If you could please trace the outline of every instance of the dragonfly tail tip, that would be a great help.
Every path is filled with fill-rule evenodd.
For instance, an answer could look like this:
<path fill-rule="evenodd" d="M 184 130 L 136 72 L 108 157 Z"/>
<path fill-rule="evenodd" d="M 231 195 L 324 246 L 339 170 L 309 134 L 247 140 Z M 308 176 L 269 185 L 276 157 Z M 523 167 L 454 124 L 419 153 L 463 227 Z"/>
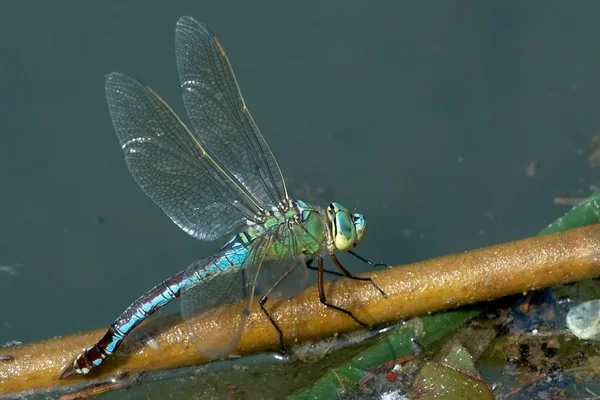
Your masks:
<path fill-rule="evenodd" d="M 59 378 L 60 380 L 65 379 L 77 374 L 72 362 L 71 362 L 64 368 Z"/>

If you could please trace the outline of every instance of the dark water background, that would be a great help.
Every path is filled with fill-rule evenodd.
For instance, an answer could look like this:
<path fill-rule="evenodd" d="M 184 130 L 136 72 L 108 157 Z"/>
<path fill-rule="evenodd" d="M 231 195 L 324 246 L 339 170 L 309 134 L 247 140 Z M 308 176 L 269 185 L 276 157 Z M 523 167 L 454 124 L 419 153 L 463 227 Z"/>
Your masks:
<path fill-rule="evenodd" d="M 104 99 L 103 76 L 110 71 L 124 71 L 150 84 L 183 115 L 174 56 L 174 27 L 178 16 L 189 15 L 206 22 L 217 33 L 228 52 L 250 110 L 274 152 L 295 195 L 325 205 L 332 199 L 360 209 L 368 218 L 368 232 L 359 249 L 366 257 L 396 265 L 532 235 L 568 209 L 552 202 L 560 194 L 588 195 L 590 185 L 598 182 L 587 164 L 587 144 L 600 129 L 600 31 L 598 2 L 446 1 L 304 1 L 299 3 L 230 1 L 94 1 L 0 1 L 0 343 L 12 340 L 30 341 L 106 326 L 138 295 L 195 260 L 214 252 L 219 244 L 203 244 L 182 233 L 141 191 L 130 177 L 112 127 Z M 533 178 L 526 175 L 526 167 L 534 160 L 541 165 Z M 363 266 L 345 258 L 355 272 Z"/>

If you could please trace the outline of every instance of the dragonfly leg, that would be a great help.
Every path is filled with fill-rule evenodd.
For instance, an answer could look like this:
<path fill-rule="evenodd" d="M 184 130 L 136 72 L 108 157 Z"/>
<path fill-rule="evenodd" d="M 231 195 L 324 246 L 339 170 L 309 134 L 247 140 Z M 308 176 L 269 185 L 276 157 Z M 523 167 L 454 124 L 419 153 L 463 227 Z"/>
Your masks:
<path fill-rule="evenodd" d="M 279 336 L 280 354 L 281 353 L 285 354 L 286 352 L 283 342 L 283 333 L 277 324 L 273 319 L 271 315 L 265 307 L 265 303 L 267 302 L 268 298 L 268 296 L 264 295 L 259 299 L 259 304 L 263 312 L 277 331 L 277 332 Z"/>
<path fill-rule="evenodd" d="M 345 314 L 349 316 L 353 319 L 360 325 L 366 328 L 368 325 L 362 322 L 349 311 L 328 302 L 325 295 L 324 286 L 323 276 L 324 270 L 324 262 L 322 257 L 318 257 L 318 282 L 319 298 L 321 303 L 328 307 L 332 308 Z"/>
<path fill-rule="evenodd" d="M 259 304 L 263 312 L 268 318 L 271 323 L 277 331 L 279 336 L 280 350 L 281 353 L 286 353 L 283 341 L 283 333 L 266 308 L 265 305 L 268 299 L 269 294 L 295 269 L 296 265 L 292 265 L 286 272 L 281 275 L 267 291 L 259 300 Z"/>
<path fill-rule="evenodd" d="M 345 277 L 346 275 L 336 271 L 329 270 L 324 268 L 323 271 L 325 273 L 341 277 Z M 318 268 L 312 265 L 313 260 L 311 259 L 306 263 L 306 267 L 309 269 L 316 271 L 318 271 Z"/>
<path fill-rule="evenodd" d="M 356 277 L 344 268 L 340 262 L 335 255 L 336 254 L 331 253 L 330 256 L 331 259 L 336 266 L 342 273 L 346 277 L 351 279 L 370 282 L 372 286 L 376 288 L 380 292 L 383 297 L 387 297 L 386 293 L 369 277 L 369 278 Z M 354 255 L 360 259 L 365 260 L 359 256 L 352 252 L 350 253 Z M 375 266 L 378 264 L 370 264 Z"/>
<path fill-rule="evenodd" d="M 348 253 L 349 253 L 360 260 L 369 265 L 372 267 L 383 267 L 390 268 L 391 266 L 385 263 L 374 263 L 365 258 L 361 256 L 355 252 L 351 250 L 349 250 Z"/>

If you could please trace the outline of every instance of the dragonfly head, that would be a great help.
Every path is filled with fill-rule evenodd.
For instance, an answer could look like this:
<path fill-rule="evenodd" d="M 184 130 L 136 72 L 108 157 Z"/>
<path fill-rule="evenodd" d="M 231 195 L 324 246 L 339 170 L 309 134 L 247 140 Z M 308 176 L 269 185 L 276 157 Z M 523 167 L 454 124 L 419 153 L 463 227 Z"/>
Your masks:
<path fill-rule="evenodd" d="M 337 250 L 344 251 L 350 250 L 357 245 L 363 236 L 366 224 L 363 214 L 357 213 L 351 214 L 347 208 L 336 202 L 332 202 L 327 209 L 327 215 L 329 227 L 330 239 Z"/>

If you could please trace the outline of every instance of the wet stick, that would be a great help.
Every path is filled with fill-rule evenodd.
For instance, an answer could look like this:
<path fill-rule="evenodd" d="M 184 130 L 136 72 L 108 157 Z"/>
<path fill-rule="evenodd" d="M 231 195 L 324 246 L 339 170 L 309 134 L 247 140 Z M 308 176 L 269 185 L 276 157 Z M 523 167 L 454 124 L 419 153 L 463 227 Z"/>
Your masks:
<path fill-rule="evenodd" d="M 540 236 L 378 271 L 362 276 L 371 276 L 387 295 L 386 299 L 371 284 L 343 278 L 325 283 L 325 291 L 330 302 L 350 310 L 363 321 L 375 325 L 407 318 L 541 288 L 600 276 L 600 223 L 559 233 Z M 110 377 L 124 371 L 132 373 L 181 367 L 206 362 L 197 351 L 192 340 L 188 339 L 186 324 L 177 316 L 167 316 L 153 319 L 141 325 L 138 332 L 128 343 L 150 336 L 151 340 L 137 346 L 131 354 L 111 359 L 89 377 L 75 377 L 61 382 L 58 378 L 64 365 L 85 347 L 96 341 L 105 332 L 105 328 L 97 330 L 1 350 L 2 354 L 13 358 L 0 361 L 0 394 L 42 389 L 46 389 Z M 358 324 L 346 315 L 327 308 L 320 303 L 316 286 L 311 286 L 295 299 L 271 303 L 270 312 L 284 333 L 284 341 L 289 344 L 295 341 L 316 340 L 361 328 Z M 279 345 L 278 333 L 259 308 L 257 297 L 247 326 L 234 352 L 243 355 L 265 350 L 277 350 Z M 196 328 L 196 335 L 214 336 L 228 325 L 215 320 Z"/>

